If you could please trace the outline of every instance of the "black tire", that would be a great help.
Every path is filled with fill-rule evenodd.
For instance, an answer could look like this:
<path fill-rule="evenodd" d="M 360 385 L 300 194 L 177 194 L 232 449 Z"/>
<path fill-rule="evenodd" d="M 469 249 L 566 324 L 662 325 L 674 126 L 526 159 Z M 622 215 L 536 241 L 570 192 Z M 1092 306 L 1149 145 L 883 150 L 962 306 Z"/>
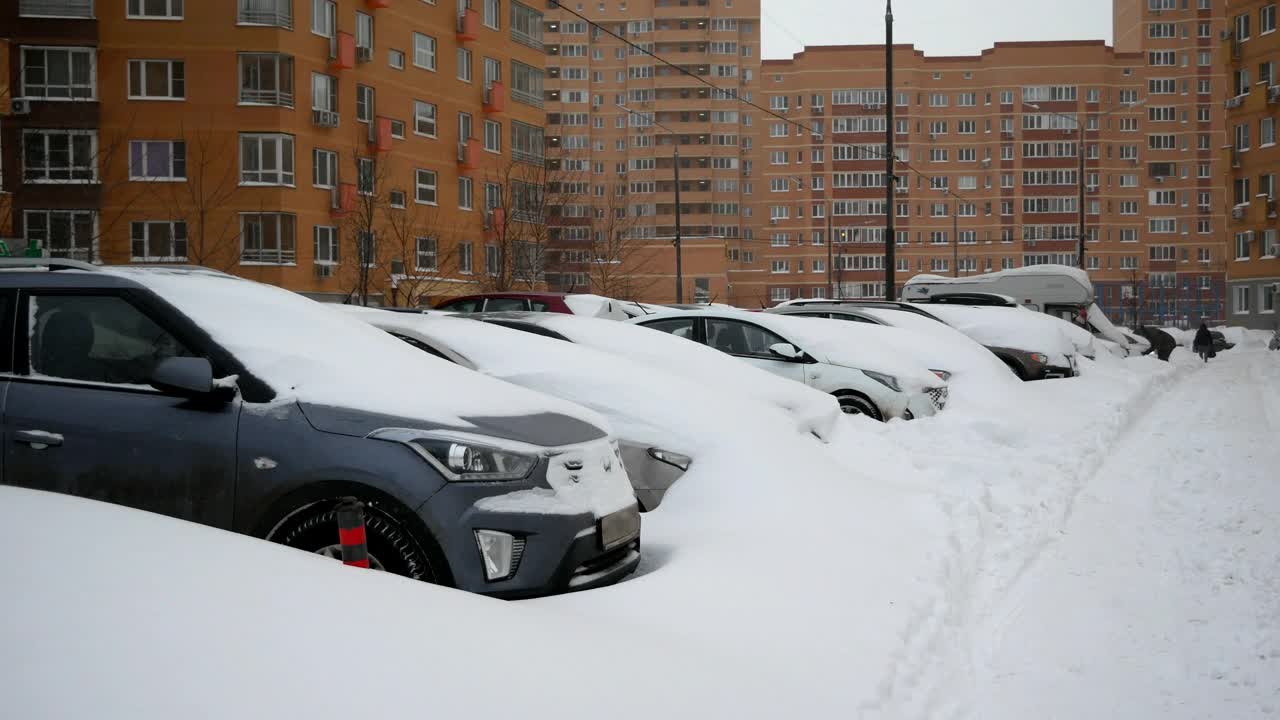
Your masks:
<path fill-rule="evenodd" d="M 846 414 L 861 414 L 877 421 L 883 421 L 883 416 L 875 405 L 868 399 L 863 396 L 851 393 L 836 394 L 841 411 Z"/>
<path fill-rule="evenodd" d="M 447 584 L 447 573 L 437 569 L 439 553 L 432 553 L 430 541 L 424 540 L 377 503 L 364 502 L 366 537 L 371 566 L 413 579 L 436 584 Z M 277 527 L 268 540 L 309 552 L 320 553 L 338 543 L 336 508 L 341 499 L 336 497 L 315 502 L 291 514 Z"/>

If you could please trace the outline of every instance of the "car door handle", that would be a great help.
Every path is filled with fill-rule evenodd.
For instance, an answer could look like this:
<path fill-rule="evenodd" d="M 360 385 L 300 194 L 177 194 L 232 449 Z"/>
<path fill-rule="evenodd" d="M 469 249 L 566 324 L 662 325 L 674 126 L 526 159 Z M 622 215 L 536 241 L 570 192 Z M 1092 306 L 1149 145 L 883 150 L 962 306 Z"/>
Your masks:
<path fill-rule="evenodd" d="M 17 442 L 30 445 L 34 449 L 40 450 L 50 447 L 62 446 L 64 438 L 61 434 L 48 432 L 39 430 L 26 430 L 15 432 L 15 439 Z"/>

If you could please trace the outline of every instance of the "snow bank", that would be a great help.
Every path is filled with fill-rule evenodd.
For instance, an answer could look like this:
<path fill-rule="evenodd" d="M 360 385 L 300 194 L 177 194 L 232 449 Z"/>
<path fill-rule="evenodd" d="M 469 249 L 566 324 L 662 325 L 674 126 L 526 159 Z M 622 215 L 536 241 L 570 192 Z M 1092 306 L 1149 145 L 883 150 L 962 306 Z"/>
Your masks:
<path fill-rule="evenodd" d="M 109 272 L 119 273 L 148 287 L 192 319 L 277 392 L 277 401 L 301 400 L 318 404 L 353 408 L 402 417 L 425 417 L 466 427 L 465 417 L 508 416 L 552 412 L 582 419 L 607 430 L 609 425 L 602 417 L 570 403 L 500 383 L 432 357 L 352 317 L 336 313 L 325 305 L 282 289 L 229 276 L 174 270 L 111 268 Z"/>
<path fill-rule="evenodd" d="M 554 719 L 603 715 L 620 718 L 713 717 L 730 708 L 736 717 L 777 718 L 789 712 L 822 713 L 817 700 L 777 693 L 771 669 L 754 659 L 689 642 L 684 629 L 638 624 L 624 618 L 604 622 L 529 603 L 506 603 L 342 565 L 334 560 L 168 518 L 91 501 L 0 486 L 0 524 L 6 528 L 6 559 L 0 570 L 0 668 L 0 718 L 312 718 L 316 720 L 407 717 Z"/>

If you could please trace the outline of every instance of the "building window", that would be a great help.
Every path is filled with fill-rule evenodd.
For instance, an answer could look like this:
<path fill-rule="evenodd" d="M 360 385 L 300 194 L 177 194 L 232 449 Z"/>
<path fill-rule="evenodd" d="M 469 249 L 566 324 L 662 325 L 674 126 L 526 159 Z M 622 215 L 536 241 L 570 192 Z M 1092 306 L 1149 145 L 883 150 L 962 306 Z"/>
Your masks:
<path fill-rule="evenodd" d="M 376 168 L 374 158 L 357 158 L 357 164 L 356 168 L 357 172 L 357 192 L 362 195 L 371 196 L 376 192 Z"/>
<path fill-rule="evenodd" d="M 392 49 L 388 51 L 388 62 L 390 67 L 397 70 L 403 70 L 405 67 L 405 52 L 398 50 Z"/>
<path fill-rule="evenodd" d="M 33 183 L 92 183 L 97 181 L 97 135 L 95 130 L 23 130 L 23 181 Z"/>
<path fill-rule="evenodd" d="M 240 88 L 239 99 L 240 104 L 269 105 L 294 107 L 293 78 L 293 58 L 286 55 L 241 53 L 239 57 Z M 329 109 L 336 109 L 336 100 L 334 107 Z"/>
<path fill-rule="evenodd" d="M 1248 260 L 1250 257 L 1250 243 L 1252 239 L 1252 232 L 1247 231 L 1236 233 L 1235 244 L 1236 249 L 1235 260 Z"/>
<path fill-rule="evenodd" d="M 1264 34 L 1272 32 L 1276 30 L 1276 5 L 1273 3 L 1265 6 L 1260 9 L 1259 18 L 1259 25 L 1260 33 Z"/>
<path fill-rule="evenodd" d="M 434 171 L 422 169 L 417 169 L 415 172 L 415 202 L 422 204 L 437 205 L 437 175 Z"/>
<path fill-rule="evenodd" d="M 1280 231 L 1273 229 L 1267 229 L 1263 233 L 1261 252 L 1261 257 L 1269 259 L 1280 256 Z"/>
<path fill-rule="evenodd" d="M 316 225 L 313 230 L 314 250 L 314 261 L 315 265 L 329 266 L 336 265 L 339 260 L 339 240 L 338 229 L 333 226 L 322 226 Z"/>
<path fill-rule="evenodd" d="M 338 156 L 336 152 L 317 148 L 313 150 L 313 186 L 322 188 L 331 189 L 337 187 L 338 170 L 337 166 Z"/>
<path fill-rule="evenodd" d="M 437 70 L 437 43 L 434 37 L 414 32 L 413 37 L 414 58 L 412 63 L 417 67 L 433 71 Z"/>
<path fill-rule="evenodd" d="M 497 153 L 501 152 L 502 127 L 499 121 L 484 120 L 484 147 L 486 151 Z"/>
<path fill-rule="evenodd" d="M 180 181 L 186 179 L 186 157 L 184 141 L 130 141 L 129 158 L 130 180 L 139 181 Z"/>
<path fill-rule="evenodd" d="M 293 186 L 295 181 L 294 166 L 294 140 L 291 135 L 279 134 L 240 134 L 241 162 L 241 185 L 280 185 Z"/>
<path fill-rule="evenodd" d="M 511 82 L 511 96 L 513 100 L 539 108 L 543 108 L 544 78 L 544 71 L 514 60 L 510 62 Z"/>
<path fill-rule="evenodd" d="M 295 237 L 295 215 L 283 213 L 241 213 L 241 264 L 262 264 L 293 265 L 296 260 Z"/>
<path fill-rule="evenodd" d="M 415 269 L 420 272 L 438 272 L 438 239 L 433 237 L 416 237 L 415 242 Z"/>
<path fill-rule="evenodd" d="M 357 85 L 356 90 L 356 118 L 358 122 L 371 123 L 375 110 L 375 93 L 372 87 L 364 85 Z"/>
<path fill-rule="evenodd" d="M 1276 141 L 1275 132 L 1275 119 L 1271 117 L 1267 117 L 1260 120 L 1259 134 L 1260 138 L 1260 146 L 1264 147 L 1274 145 Z"/>
<path fill-rule="evenodd" d="M 333 0 L 312 0 L 312 17 L 311 32 L 327 38 L 334 38 L 336 33 L 336 7 Z"/>
<path fill-rule="evenodd" d="M 356 12 L 356 34 L 355 38 L 358 56 L 364 55 L 366 59 L 371 58 L 374 46 L 374 22 L 372 16 L 364 13 Z"/>
<path fill-rule="evenodd" d="M 487 27 L 496 30 L 500 30 L 500 0 L 483 0 L 483 24 Z"/>
<path fill-rule="evenodd" d="M 22 96 L 29 99 L 60 100 L 74 99 L 91 100 L 96 99 L 96 56 L 94 48 L 23 47 L 21 57 L 21 72 Z"/>
<path fill-rule="evenodd" d="M 1233 294 L 1233 312 L 1237 314 L 1247 314 L 1250 312 L 1251 286 L 1237 286 L 1232 288 Z"/>
<path fill-rule="evenodd" d="M 1234 20 L 1235 40 L 1242 41 L 1250 39 L 1250 16 L 1247 12 L 1236 16 Z"/>
<path fill-rule="evenodd" d="M 183 61 L 171 60 L 129 60 L 129 99 L 172 100 L 185 99 L 185 66 Z"/>
<path fill-rule="evenodd" d="M 543 49 L 543 15 L 539 12 L 520 3 L 512 1 L 510 5 L 511 11 L 511 38 L 517 42 L 534 48 L 540 51 Z"/>
<path fill-rule="evenodd" d="M 413 103 L 413 134 L 428 137 L 435 137 L 435 105 L 416 99 Z"/>
<path fill-rule="evenodd" d="M 471 51 L 465 48 L 458 48 L 456 53 L 457 71 L 457 78 L 468 83 L 472 81 L 472 58 Z"/>
<path fill-rule="evenodd" d="M 50 257 L 73 259 L 89 262 L 95 260 L 97 216 L 93 210 L 26 210 L 23 215 L 26 240 L 47 251 Z"/>
<path fill-rule="evenodd" d="M 471 178 L 464 176 L 458 176 L 458 206 L 460 209 L 473 210 L 473 182 Z"/>
<path fill-rule="evenodd" d="M 458 266 L 458 270 L 460 274 L 472 274 L 473 270 L 473 246 L 471 242 L 460 242 L 457 244 Z"/>
<path fill-rule="evenodd" d="M 183 0 L 128 0 L 127 7 L 127 17 L 131 19 L 183 19 Z"/>
<path fill-rule="evenodd" d="M 487 275 L 494 276 L 498 276 L 501 266 L 499 249 L 496 245 L 486 244 L 485 249 L 485 269 Z"/>
<path fill-rule="evenodd" d="M 186 260 L 188 249 L 187 224 L 181 221 L 142 221 L 131 223 L 131 260 L 135 262 L 173 262 Z"/>
<path fill-rule="evenodd" d="M 785 301 L 790 299 L 790 288 L 770 288 L 770 297 L 771 301 L 778 302 Z"/>
<path fill-rule="evenodd" d="M 289 29 L 293 28 L 292 7 L 292 0 L 239 0 L 239 11 L 237 20 L 238 24 L 261 25 Z"/>
<path fill-rule="evenodd" d="M 317 73 L 312 73 L 312 109 L 325 112 L 336 113 L 338 108 L 337 95 L 337 79 L 333 76 Z"/>
<path fill-rule="evenodd" d="M 511 154 L 514 160 L 538 165 L 542 165 L 544 161 L 544 132 L 543 128 L 512 120 L 511 124 L 512 136 Z"/>

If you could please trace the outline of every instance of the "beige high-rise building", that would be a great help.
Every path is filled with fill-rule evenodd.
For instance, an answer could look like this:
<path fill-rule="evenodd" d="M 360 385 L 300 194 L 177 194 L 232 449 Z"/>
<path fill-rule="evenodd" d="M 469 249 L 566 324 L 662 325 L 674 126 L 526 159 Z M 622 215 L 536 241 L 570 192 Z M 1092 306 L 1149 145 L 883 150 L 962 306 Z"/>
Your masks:
<path fill-rule="evenodd" d="M 678 153 L 684 281 L 681 294 L 685 301 L 727 298 L 725 259 L 742 262 L 736 240 L 751 237 L 753 220 L 747 213 L 754 192 L 761 192 L 751 168 L 762 118 L 737 100 L 758 96 L 760 51 L 760 1 L 658 0 L 610 0 L 606 2 L 566 2 L 546 12 L 548 153 L 564 204 L 547 261 L 549 286 L 566 290 L 590 287 L 597 293 L 671 301 L 675 296 L 675 158 Z M 578 15 L 600 24 L 595 28 Z"/>

